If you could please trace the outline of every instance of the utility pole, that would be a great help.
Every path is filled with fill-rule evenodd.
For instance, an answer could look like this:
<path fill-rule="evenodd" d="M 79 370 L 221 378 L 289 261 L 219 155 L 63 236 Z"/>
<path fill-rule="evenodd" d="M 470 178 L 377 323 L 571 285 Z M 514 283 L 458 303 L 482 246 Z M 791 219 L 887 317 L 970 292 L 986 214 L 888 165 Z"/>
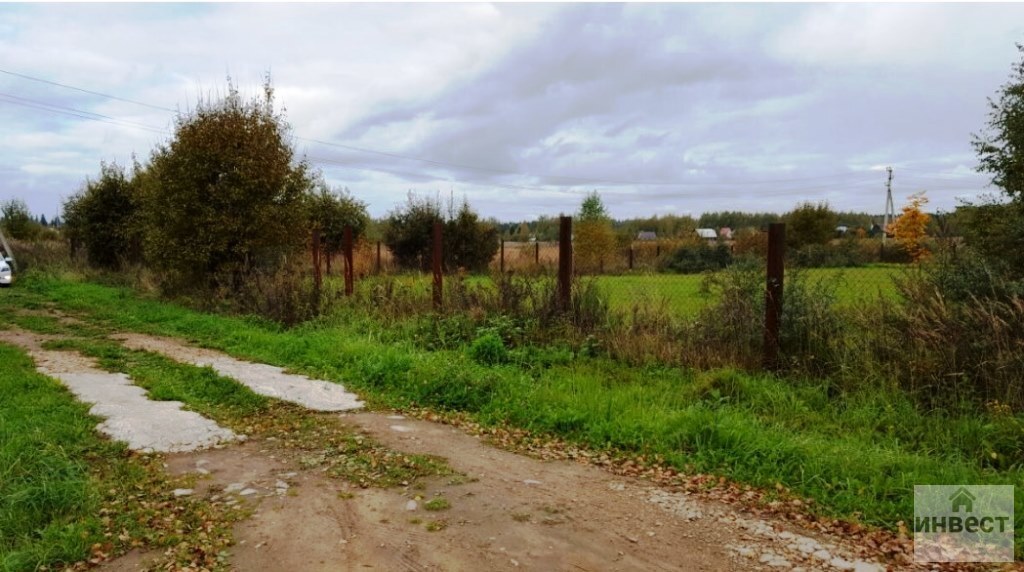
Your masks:
<path fill-rule="evenodd" d="M 893 178 L 893 170 L 891 166 L 887 167 L 888 176 L 886 184 L 887 194 L 886 204 L 884 217 L 882 241 L 883 247 L 886 243 L 887 235 L 887 230 L 891 220 L 894 219 L 894 209 L 891 189 L 891 185 Z"/>

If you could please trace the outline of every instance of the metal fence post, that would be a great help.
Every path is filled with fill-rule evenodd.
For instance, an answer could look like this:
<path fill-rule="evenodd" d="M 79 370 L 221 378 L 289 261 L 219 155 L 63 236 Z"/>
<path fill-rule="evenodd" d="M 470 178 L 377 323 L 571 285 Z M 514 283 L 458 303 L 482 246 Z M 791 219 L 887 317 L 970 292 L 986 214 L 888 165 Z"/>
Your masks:
<path fill-rule="evenodd" d="M 559 263 L 558 280 L 559 304 L 562 311 L 568 311 L 571 307 L 571 283 L 573 262 L 572 237 L 572 219 L 568 216 L 560 216 L 559 244 Z"/>
<path fill-rule="evenodd" d="M 540 242 L 539 240 L 535 242 L 535 264 L 539 266 L 539 258 Z"/>
<path fill-rule="evenodd" d="M 345 296 L 351 296 L 354 290 L 353 231 L 351 226 L 345 226 L 343 232 L 343 245 L 345 288 Z"/>
<path fill-rule="evenodd" d="M 443 224 L 439 222 L 435 222 L 433 228 L 432 260 L 433 278 L 433 306 L 435 310 L 440 311 L 442 307 L 442 279 L 443 231 Z"/>
<path fill-rule="evenodd" d="M 630 246 L 628 252 L 628 269 L 633 271 L 634 267 L 634 251 L 632 246 Z"/>
<path fill-rule="evenodd" d="M 764 334 L 764 347 L 763 364 L 766 369 L 774 370 L 779 367 L 780 337 L 780 330 L 783 308 L 784 277 L 785 235 L 785 223 L 773 223 L 769 226 L 768 241 L 766 296 Z"/>
<path fill-rule="evenodd" d="M 505 268 L 505 240 L 502 238 L 500 241 L 500 272 L 504 274 Z"/>
<path fill-rule="evenodd" d="M 376 244 L 376 273 L 379 274 L 382 272 L 381 255 L 381 241 L 378 240 Z"/>

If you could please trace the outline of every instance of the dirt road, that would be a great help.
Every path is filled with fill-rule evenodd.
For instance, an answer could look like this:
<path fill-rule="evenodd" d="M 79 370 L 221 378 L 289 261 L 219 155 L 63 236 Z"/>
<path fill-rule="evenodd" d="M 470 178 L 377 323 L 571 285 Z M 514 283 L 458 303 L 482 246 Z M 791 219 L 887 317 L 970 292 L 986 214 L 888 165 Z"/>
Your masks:
<path fill-rule="evenodd" d="M 194 472 L 200 477 L 193 494 L 250 506 L 254 515 L 236 525 L 229 563 L 237 570 L 299 571 L 374 570 L 539 570 L 543 571 L 686 570 L 882 570 L 882 565 L 853 557 L 858 551 L 840 538 L 817 536 L 785 522 L 754 517 L 734 506 L 718 504 L 573 461 L 545 461 L 501 450 L 452 426 L 384 413 L 329 413 L 397 452 L 442 456 L 459 475 L 432 478 L 389 489 L 364 488 L 327 476 L 320 467 L 304 467 L 274 444 L 255 436 L 244 443 L 225 443 L 218 448 L 166 455 L 167 470 L 175 474 Z M 130 343 L 178 359 L 190 349 L 180 342 L 132 335 Z M 103 565 L 110 570 L 150 569 L 157 555 L 133 553 Z M 39 351 L 26 337 L 4 332 L 0 340 Z M 91 368 L 87 360 L 64 360 L 64 364 Z M 245 368 L 234 371 L 233 376 L 246 376 Z M 254 372 L 266 369 L 254 363 Z"/>

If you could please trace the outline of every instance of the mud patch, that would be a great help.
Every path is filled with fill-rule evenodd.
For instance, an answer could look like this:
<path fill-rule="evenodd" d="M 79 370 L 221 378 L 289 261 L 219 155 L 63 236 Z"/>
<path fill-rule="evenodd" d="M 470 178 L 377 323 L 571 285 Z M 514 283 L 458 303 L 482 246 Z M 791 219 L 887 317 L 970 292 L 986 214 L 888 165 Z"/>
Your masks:
<path fill-rule="evenodd" d="M 132 333 L 112 336 L 130 349 L 148 351 L 161 354 L 180 362 L 213 369 L 220 375 L 234 379 L 261 395 L 294 403 L 315 411 L 334 412 L 355 410 L 363 407 L 363 402 L 339 384 L 286 373 L 282 368 L 239 360 L 213 350 L 191 347 L 176 340 Z"/>
<path fill-rule="evenodd" d="M 127 375 L 99 370 L 92 360 L 73 352 L 45 350 L 42 343 L 58 338 L 35 334 L 20 330 L 0 330 L 0 340 L 25 350 L 35 360 L 38 372 L 60 381 L 81 401 L 92 405 L 90 413 L 106 419 L 96 428 L 99 432 L 115 440 L 126 442 L 131 449 L 144 452 L 175 452 L 196 450 L 244 438 L 196 413 L 182 409 L 182 403 L 174 401 L 152 401 L 147 398 L 145 390 L 133 384 Z"/>

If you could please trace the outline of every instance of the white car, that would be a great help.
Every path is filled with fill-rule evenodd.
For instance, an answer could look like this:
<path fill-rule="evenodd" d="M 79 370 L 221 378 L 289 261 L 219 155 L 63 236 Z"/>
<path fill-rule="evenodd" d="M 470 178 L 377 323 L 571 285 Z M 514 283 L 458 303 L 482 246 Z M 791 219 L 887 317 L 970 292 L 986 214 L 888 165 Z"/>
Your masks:
<path fill-rule="evenodd" d="M 11 265 L 11 258 L 5 258 L 0 260 L 0 287 L 9 286 L 13 283 L 13 271 Z"/>

